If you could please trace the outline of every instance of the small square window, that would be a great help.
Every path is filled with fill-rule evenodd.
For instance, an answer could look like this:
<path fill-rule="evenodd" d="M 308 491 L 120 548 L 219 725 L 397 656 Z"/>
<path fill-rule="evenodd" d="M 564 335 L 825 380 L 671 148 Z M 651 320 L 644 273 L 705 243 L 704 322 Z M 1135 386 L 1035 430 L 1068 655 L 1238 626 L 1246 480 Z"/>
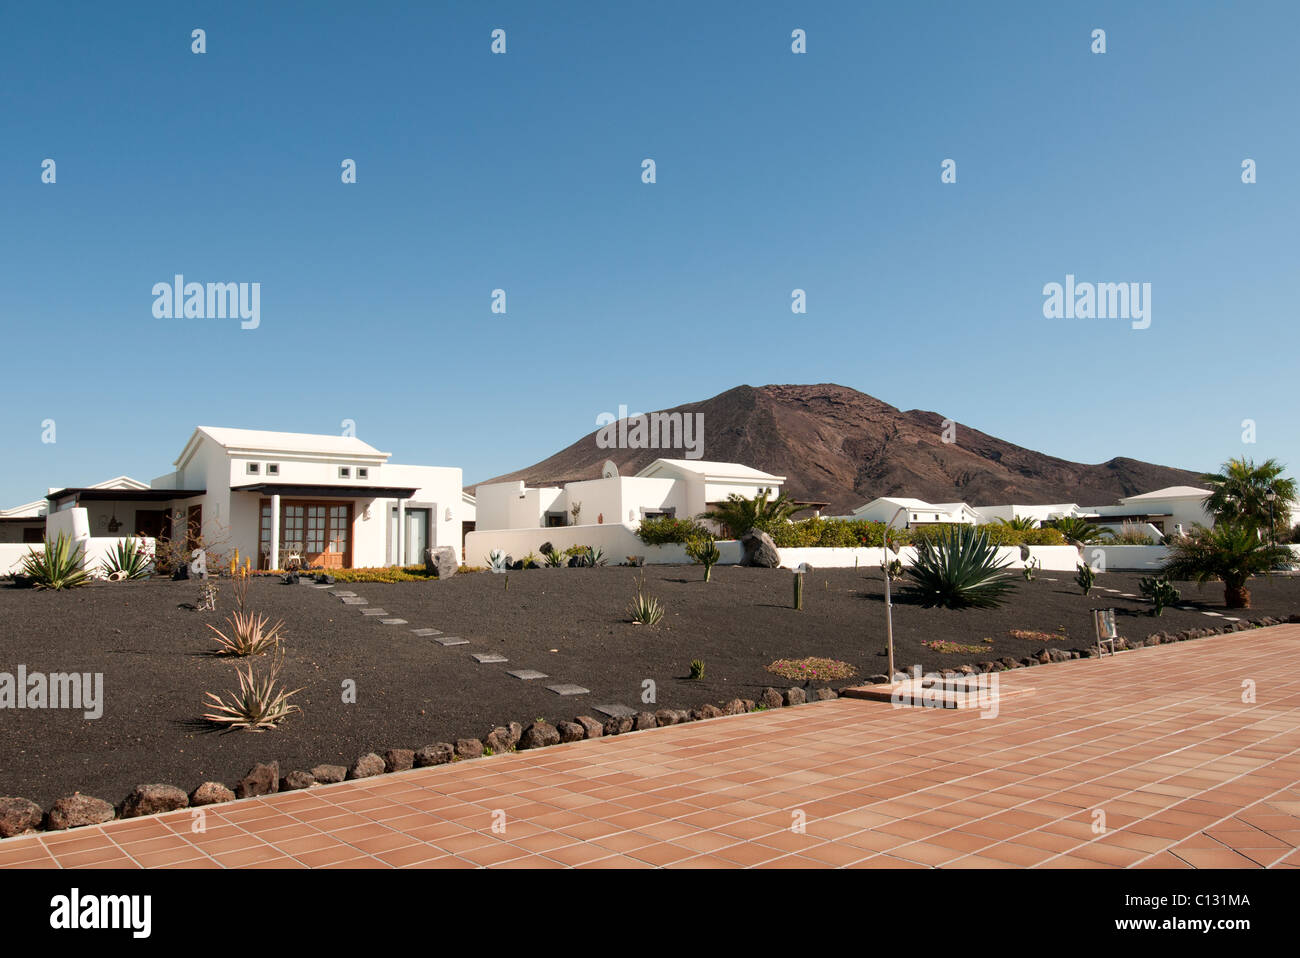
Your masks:
<path fill-rule="evenodd" d="M 357 467 L 357 479 L 368 479 L 368 467 Z"/>
<path fill-rule="evenodd" d="M 260 464 L 255 462 L 248 462 L 246 465 L 246 474 L 253 475 L 259 474 L 260 470 Z"/>
<path fill-rule="evenodd" d="M 351 478 L 351 471 L 350 467 L 346 467 L 340 466 L 338 470 L 339 478 L 346 479 Z"/>
<path fill-rule="evenodd" d="M 266 475 L 279 475 L 279 464 L 275 463 L 268 463 L 266 466 Z"/>

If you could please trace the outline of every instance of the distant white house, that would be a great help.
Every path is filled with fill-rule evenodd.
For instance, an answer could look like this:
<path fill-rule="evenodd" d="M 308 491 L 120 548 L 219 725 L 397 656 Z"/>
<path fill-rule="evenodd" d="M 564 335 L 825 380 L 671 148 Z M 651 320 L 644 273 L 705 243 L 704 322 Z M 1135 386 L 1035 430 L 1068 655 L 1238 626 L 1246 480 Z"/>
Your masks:
<path fill-rule="evenodd" d="M 526 486 L 522 480 L 476 486 L 476 532 L 507 529 L 557 528 L 573 525 L 617 523 L 635 525 L 643 519 L 667 516 L 685 518 L 697 515 L 735 493 L 749 499 L 766 490 L 776 495 L 785 479 L 741 464 L 678 459 L 656 459 L 633 476 L 620 476 L 613 464 L 607 462 L 599 479 L 569 481 L 562 485 Z"/>
<path fill-rule="evenodd" d="M 558 548 L 576 544 L 600 545 L 620 558 L 641 548 L 634 531 L 643 519 L 665 517 L 692 518 L 735 494 L 749 499 L 765 491 L 777 496 L 786 478 L 736 463 L 658 458 L 632 476 L 621 476 L 612 462 L 606 462 L 599 479 L 569 481 L 562 485 L 527 486 L 522 480 L 478 485 L 475 489 L 476 509 L 475 530 L 466 537 L 467 562 L 479 565 L 494 548 L 518 557 L 537 551 L 546 541 Z"/>
<path fill-rule="evenodd" d="M 919 499 L 904 497 L 880 497 L 853 510 L 851 518 L 876 522 L 890 522 L 896 527 L 905 528 L 940 523 L 977 524 L 981 521 L 980 514 L 965 502 L 931 503 Z"/>
<path fill-rule="evenodd" d="M 1205 507 L 1205 501 L 1210 494 L 1210 490 L 1188 486 L 1173 486 L 1142 494 L 1119 498 L 1117 505 L 1087 507 L 1083 513 L 1100 525 L 1111 527 L 1121 526 L 1126 523 L 1140 525 L 1148 522 L 1163 534 L 1173 533 L 1178 527 L 1189 531 L 1193 525 L 1212 526 L 1215 518 Z"/>
<path fill-rule="evenodd" d="M 1055 503 L 1034 505 L 1025 504 L 989 505 L 978 505 L 973 508 L 981 515 L 983 523 L 992 523 L 1001 520 L 1010 521 L 1018 517 L 1032 519 L 1038 525 L 1050 520 L 1081 515 L 1081 510 L 1077 503 Z"/>
<path fill-rule="evenodd" d="M 124 476 L 93 486 L 51 489 L 46 500 L 45 533 L 66 532 L 76 539 L 113 539 L 134 535 L 194 540 L 201 535 L 215 552 L 226 554 L 236 549 L 262 569 L 283 568 L 292 560 L 327 568 L 377 566 L 420 562 L 428 546 L 451 546 L 460 558 L 466 509 L 460 468 L 391 464 L 389 455 L 354 437 L 199 426 L 174 462 L 174 470 L 145 484 Z"/>

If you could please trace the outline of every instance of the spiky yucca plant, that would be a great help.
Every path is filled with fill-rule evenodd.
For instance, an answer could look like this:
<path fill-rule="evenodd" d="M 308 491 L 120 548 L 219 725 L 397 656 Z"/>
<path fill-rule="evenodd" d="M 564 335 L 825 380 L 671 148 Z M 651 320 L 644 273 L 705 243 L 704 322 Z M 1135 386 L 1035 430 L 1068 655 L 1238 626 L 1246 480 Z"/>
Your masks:
<path fill-rule="evenodd" d="M 644 572 L 637 579 L 637 591 L 628 609 L 628 614 L 634 624 L 654 626 L 663 618 L 664 609 L 658 599 L 646 594 L 644 584 Z"/>
<path fill-rule="evenodd" d="M 264 675 L 256 674 L 252 662 L 244 669 L 236 669 L 240 686 L 238 691 L 229 692 L 229 702 L 214 693 L 205 693 L 212 711 L 202 716 L 205 720 L 232 730 L 262 731 L 273 728 L 293 713 L 302 711 L 299 707 L 290 703 L 289 699 L 303 689 L 285 690 L 278 682 L 283 660 L 277 660 Z"/>
<path fill-rule="evenodd" d="M 992 545 L 987 534 L 975 526 L 959 525 L 948 529 L 933 538 L 922 537 L 917 545 L 917 558 L 907 571 L 912 581 L 908 587 L 924 604 L 956 609 L 965 607 L 994 608 L 1000 605 L 1006 594 L 1014 588 L 1014 581 L 1005 571 L 1011 563 L 1010 559 L 999 562 L 996 546 Z"/>
<path fill-rule="evenodd" d="M 244 657 L 262 654 L 275 649 L 281 642 L 283 624 L 282 620 L 268 627 L 269 618 L 251 611 L 237 611 L 227 618 L 230 634 L 223 633 L 214 626 L 208 625 L 217 637 L 218 648 L 216 654 L 221 656 Z"/>
<path fill-rule="evenodd" d="M 129 580 L 135 580 L 149 577 L 152 558 L 139 540 L 133 537 L 124 539 L 116 544 L 113 551 L 101 564 L 101 570 L 106 576 Z"/>
<path fill-rule="evenodd" d="M 84 550 L 80 544 L 74 546 L 73 541 L 62 531 L 53 542 L 47 537 L 44 541 L 42 550 L 30 549 L 22 561 L 21 574 L 30 578 L 33 585 L 38 589 L 65 590 L 85 585 L 89 578 L 89 573 L 83 568 Z"/>

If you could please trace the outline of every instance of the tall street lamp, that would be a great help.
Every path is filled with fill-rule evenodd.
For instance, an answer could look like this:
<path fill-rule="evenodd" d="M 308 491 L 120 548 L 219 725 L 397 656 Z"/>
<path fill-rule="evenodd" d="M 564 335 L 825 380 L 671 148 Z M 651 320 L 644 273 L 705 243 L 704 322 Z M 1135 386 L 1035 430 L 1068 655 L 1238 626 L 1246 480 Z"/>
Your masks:
<path fill-rule="evenodd" d="M 894 650 L 892 630 L 892 609 L 889 568 L 890 558 L 890 552 L 888 534 L 893 523 L 900 513 L 906 512 L 909 507 L 899 507 L 884 527 L 882 544 L 884 556 L 882 566 L 885 582 L 885 597 L 887 644 L 889 679 L 891 683 L 895 680 L 895 669 Z"/>

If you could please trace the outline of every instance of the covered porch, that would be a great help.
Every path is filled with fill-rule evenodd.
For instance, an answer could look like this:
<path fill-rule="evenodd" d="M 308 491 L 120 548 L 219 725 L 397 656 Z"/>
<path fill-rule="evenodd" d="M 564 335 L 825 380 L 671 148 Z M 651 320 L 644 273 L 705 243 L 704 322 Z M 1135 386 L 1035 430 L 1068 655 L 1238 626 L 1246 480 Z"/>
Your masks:
<path fill-rule="evenodd" d="M 233 488 L 232 492 L 256 499 L 258 539 L 257 566 L 263 570 L 301 568 L 335 569 L 403 563 L 420 559 L 429 537 L 430 510 L 410 501 L 416 488 L 319 484 L 299 484 L 262 482 Z"/>

